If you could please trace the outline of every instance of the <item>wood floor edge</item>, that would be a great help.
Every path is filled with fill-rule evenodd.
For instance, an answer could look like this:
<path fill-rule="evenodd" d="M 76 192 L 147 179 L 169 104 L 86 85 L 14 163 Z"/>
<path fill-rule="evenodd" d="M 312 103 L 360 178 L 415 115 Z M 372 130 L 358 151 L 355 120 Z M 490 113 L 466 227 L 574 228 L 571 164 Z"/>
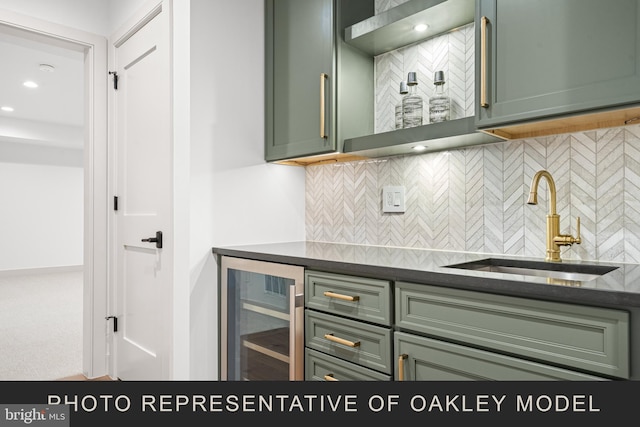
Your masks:
<path fill-rule="evenodd" d="M 94 378 L 89 378 L 84 375 L 80 374 L 76 375 L 74 375 L 66 377 L 60 378 L 56 381 L 114 381 L 116 380 L 106 375 Z"/>

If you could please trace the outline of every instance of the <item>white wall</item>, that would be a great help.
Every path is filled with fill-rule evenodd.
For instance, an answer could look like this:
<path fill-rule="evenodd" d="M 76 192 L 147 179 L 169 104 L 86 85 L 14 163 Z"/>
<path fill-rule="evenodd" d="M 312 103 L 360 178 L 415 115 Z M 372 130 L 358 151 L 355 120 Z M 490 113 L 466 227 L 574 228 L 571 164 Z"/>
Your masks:
<path fill-rule="evenodd" d="M 78 29 L 96 34 L 106 35 L 110 29 L 109 22 L 104 16 L 109 16 L 109 0 L 0 0 L 0 8 L 9 10 L 40 19 Z"/>
<path fill-rule="evenodd" d="M 40 147 L 17 144 L 0 143 L 0 183 L 0 199 L 2 203 L 0 216 L 0 271 L 38 268 L 76 266 L 83 264 L 83 174 L 81 150 L 58 149 L 44 150 Z"/>
<path fill-rule="evenodd" d="M 296 240 L 304 240 L 304 198 L 305 172 L 303 168 L 265 164 L 264 156 L 264 0 L 229 1 L 225 0 L 191 0 L 190 113 L 190 258 L 190 373 L 191 379 L 217 379 L 218 350 L 217 339 L 217 268 L 211 250 L 213 246 Z"/>
<path fill-rule="evenodd" d="M 0 0 L 0 8 L 81 30 L 105 36 L 109 36 L 121 25 L 139 8 L 148 0 Z"/>
<path fill-rule="evenodd" d="M 6 141 L 20 143 L 25 143 L 35 145 L 78 149 L 82 151 L 84 144 L 84 129 L 80 126 L 75 126 L 23 119 L 16 119 L 4 117 L 0 117 L 0 141 Z M 81 69 L 82 65 L 80 62 L 77 66 Z"/>
<path fill-rule="evenodd" d="M 108 22 L 109 26 L 107 36 L 116 31 L 123 24 L 139 9 L 149 0 L 92 0 L 104 3 L 108 3 L 109 11 L 109 17 Z M 177 0 L 181 2 L 185 0 Z"/>

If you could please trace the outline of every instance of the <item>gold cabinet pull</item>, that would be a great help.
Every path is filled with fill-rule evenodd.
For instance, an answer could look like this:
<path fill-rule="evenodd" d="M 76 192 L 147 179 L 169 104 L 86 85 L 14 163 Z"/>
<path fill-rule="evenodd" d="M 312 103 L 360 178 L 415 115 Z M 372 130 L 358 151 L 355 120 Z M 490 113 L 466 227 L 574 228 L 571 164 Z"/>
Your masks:
<path fill-rule="evenodd" d="M 326 82 L 328 79 L 328 75 L 325 73 L 321 73 L 320 76 L 320 137 L 324 139 L 328 137 L 326 133 L 325 112 L 325 96 Z"/>
<path fill-rule="evenodd" d="M 352 296 L 341 294 L 336 293 L 329 291 L 325 291 L 323 295 L 327 297 L 332 298 L 348 301 L 359 301 L 359 296 Z"/>
<path fill-rule="evenodd" d="M 489 22 L 488 17 L 484 16 L 481 19 L 481 70 L 481 74 L 480 103 L 481 107 L 486 108 L 490 107 L 487 101 L 487 25 Z"/>
<path fill-rule="evenodd" d="M 404 360 L 409 358 L 407 354 L 401 354 L 398 359 L 398 381 L 404 381 Z"/>
<path fill-rule="evenodd" d="M 335 378 L 333 373 L 325 375 L 324 376 L 324 380 L 327 381 L 339 381 L 339 380 Z"/>
<path fill-rule="evenodd" d="M 325 333 L 324 338 L 330 341 L 354 348 L 360 346 L 360 342 L 358 341 L 354 342 L 334 336 L 333 334 L 326 334 Z"/>

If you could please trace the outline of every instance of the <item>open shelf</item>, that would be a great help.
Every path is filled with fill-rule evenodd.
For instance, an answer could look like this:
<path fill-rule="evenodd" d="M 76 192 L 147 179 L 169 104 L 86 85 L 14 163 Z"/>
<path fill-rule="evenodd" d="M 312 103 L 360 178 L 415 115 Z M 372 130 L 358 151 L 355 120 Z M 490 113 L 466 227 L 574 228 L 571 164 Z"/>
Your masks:
<path fill-rule="evenodd" d="M 347 43 L 373 56 L 388 52 L 451 30 L 470 23 L 474 21 L 475 11 L 475 0 L 411 0 L 346 28 L 344 36 Z M 419 32 L 413 30 L 414 25 L 421 23 L 429 25 L 427 31 Z"/>
<path fill-rule="evenodd" d="M 370 158 L 414 154 L 446 150 L 459 147 L 492 143 L 504 141 L 504 139 L 476 130 L 474 116 L 438 123 L 428 124 L 411 128 L 401 129 L 344 140 L 344 153 Z M 417 152 L 412 148 L 417 145 L 422 145 L 426 147 L 423 151 Z"/>
<path fill-rule="evenodd" d="M 384 12 L 345 28 L 345 42 L 373 56 L 384 53 L 446 33 L 473 22 L 475 17 L 475 0 L 410 0 Z M 499 136 L 477 130 L 474 116 L 439 123 L 427 124 L 412 128 L 395 130 L 348 139 L 344 139 L 343 153 L 346 155 L 370 158 L 423 153 L 504 141 Z M 421 22 L 429 26 L 425 32 L 416 32 L 412 27 Z M 418 144 L 426 148 L 421 151 L 412 150 Z"/>

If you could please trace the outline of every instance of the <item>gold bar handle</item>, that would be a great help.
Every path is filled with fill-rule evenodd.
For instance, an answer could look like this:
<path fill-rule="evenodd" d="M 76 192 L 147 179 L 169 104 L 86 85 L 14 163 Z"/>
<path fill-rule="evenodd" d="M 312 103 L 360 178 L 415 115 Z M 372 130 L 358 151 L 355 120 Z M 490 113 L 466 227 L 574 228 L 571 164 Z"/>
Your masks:
<path fill-rule="evenodd" d="M 481 19 L 481 74 L 480 103 L 481 107 L 486 108 L 490 107 L 487 101 L 487 25 L 489 22 L 488 17 L 484 16 Z"/>
<path fill-rule="evenodd" d="M 408 355 L 406 354 L 401 354 L 398 359 L 398 381 L 404 381 L 404 360 L 408 359 Z"/>
<path fill-rule="evenodd" d="M 328 79 L 328 75 L 325 73 L 321 73 L 320 76 L 320 137 L 324 139 L 328 137 L 326 133 L 325 106 L 325 99 L 326 95 L 325 92 L 326 86 L 326 82 Z"/>
<path fill-rule="evenodd" d="M 335 375 L 331 373 L 331 374 L 324 375 L 324 380 L 327 381 L 340 381 L 333 376 Z"/>
<path fill-rule="evenodd" d="M 360 342 L 358 341 L 354 342 L 344 339 L 336 337 L 332 334 L 326 334 L 325 333 L 324 338 L 330 341 L 354 348 L 360 346 Z"/>
<path fill-rule="evenodd" d="M 348 301 L 359 301 L 359 296 L 352 296 L 340 294 L 329 291 L 324 291 L 324 296 L 331 298 L 333 298 Z"/>

